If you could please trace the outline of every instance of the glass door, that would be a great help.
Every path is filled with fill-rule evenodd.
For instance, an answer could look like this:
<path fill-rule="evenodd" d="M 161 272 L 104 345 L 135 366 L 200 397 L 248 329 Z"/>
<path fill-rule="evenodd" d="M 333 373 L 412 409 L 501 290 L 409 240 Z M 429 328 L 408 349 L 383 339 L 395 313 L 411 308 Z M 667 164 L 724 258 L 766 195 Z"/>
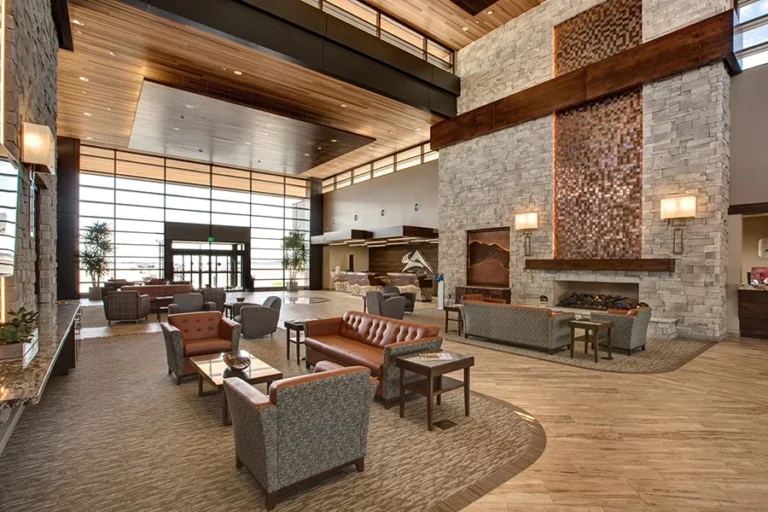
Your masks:
<path fill-rule="evenodd" d="M 181 242 L 175 241 L 171 244 L 173 267 L 173 281 L 189 281 L 196 289 L 209 287 L 230 290 L 244 290 L 243 273 L 243 264 L 245 260 L 245 244 L 234 244 L 191 242 Z"/>

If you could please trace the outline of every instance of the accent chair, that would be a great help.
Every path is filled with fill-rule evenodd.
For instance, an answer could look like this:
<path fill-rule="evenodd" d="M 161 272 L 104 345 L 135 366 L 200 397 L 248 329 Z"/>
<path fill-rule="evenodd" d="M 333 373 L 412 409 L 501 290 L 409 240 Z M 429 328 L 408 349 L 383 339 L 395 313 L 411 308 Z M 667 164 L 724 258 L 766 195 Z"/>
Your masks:
<path fill-rule="evenodd" d="M 242 325 L 242 335 L 247 338 L 255 338 L 273 334 L 277 329 L 280 313 L 282 301 L 279 297 L 269 295 L 263 304 L 247 303 L 233 303 L 233 316 L 234 320 Z"/>
<path fill-rule="evenodd" d="M 407 299 L 401 295 L 396 296 L 386 297 L 380 292 L 376 291 L 368 291 L 366 294 L 366 301 L 368 312 L 371 314 L 388 318 L 398 319 L 403 320 Z"/>
<path fill-rule="evenodd" d="M 168 307 L 168 315 L 172 314 L 187 313 L 203 311 L 217 311 L 217 307 L 215 302 L 205 302 L 203 294 L 199 293 L 186 293 L 184 294 L 178 294 L 173 296 L 173 302 Z"/>
<path fill-rule="evenodd" d="M 268 396 L 239 378 L 228 378 L 223 383 L 233 423 L 236 468 L 245 467 L 255 478 L 266 493 L 266 509 L 271 510 L 275 507 L 278 492 L 294 484 L 346 465 L 355 464 L 358 472 L 364 471 L 364 466 L 370 410 L 377 384 L 366 367 L 354 366 L 275 381 L 271 386 Z"/>
<path fill-rule="evenodd" d="M 382 293 L 385 298 L 396 297 L 400 296 L 406 298 L 405 312 L 413 313 L 415 309 L 416 294 L 411 292 L 401 292 L 397 286 L 384 286 Z"/>
<path fill-rule="evenodd" d="M 612 341 L 612 347 L 622 349 L 627 351 L 628 355 L 631 355 L 632 351 L 638 349 L 645 350 L 647 339 L 647 332 L 652 314 L 651 308 L 647 307 L 639 307 L 629 310 L 616 310 L 610 309 L 604 313 L 591 313 L 589 318 L 593 321 L 605 322 L 608 321 L 614 322 L 614 326 L 611 331 Z"/>
<path fill-rule="evenodd" d="M 233 321 L 225 318 L 217 311 L 174 314 L 168 316 L 168 321 L 161 323 L 166 349 L 168 372 L 176 377 L 176 384 L 180 385 L 184 376 L 192 375 L 196 372 L 189 361 L 190 357 L 238 350 L 239 346 L 241 326 Z"/>
<path fill-rule="evenodd" d="M 204 302 L 207 303 L 212 302 L 216 304 L 216 310 L 217 310 L 223 313 L 225 309 L 226 295 L 226 291 L 222 288 L 203 288 L 198 291 L 202 294 Z"/>
<path fill-rule="evenodd" d="M 150 299 L 149 295 L 141 295 L 136 291 L 109 291 L 103 299 L 104 311 L 109 326 L 113 322 L 132 321 L 136 323 L 140 320 L 146 320 L 150 312 Z"/>

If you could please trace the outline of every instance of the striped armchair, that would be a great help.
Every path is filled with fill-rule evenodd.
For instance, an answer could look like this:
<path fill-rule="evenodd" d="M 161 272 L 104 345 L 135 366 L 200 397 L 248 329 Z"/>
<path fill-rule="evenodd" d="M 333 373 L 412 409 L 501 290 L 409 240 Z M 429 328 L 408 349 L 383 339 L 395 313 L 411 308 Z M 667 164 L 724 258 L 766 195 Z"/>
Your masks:
<path fill-rule="evenodd" d="M 275 507 L 277 491 L 347 464 L 354 464 L 359 472 L 363 472 L 370 410 L 377 384 L 366 367 L 353 366 L 345 368 L 336 368 L 320 373 L 284 379 L 273 383 L 267 396 L 237 377 L 224 380 L 224 388 L 232 418 L 237 468 L 245 467 L 255 478 L 266 493 L 266 509 L 270 510 Z"/>
<path fill-rule="evenodd" d="M 147 295 L 140 295 L 138 291 L 110 291 L 103 299 L 105 317 L 106 317 L 110 326 L 112 322 L 129 321 L 137 322 L 144 319 L 145 321 L 150 312 L 150 297 Z"/>

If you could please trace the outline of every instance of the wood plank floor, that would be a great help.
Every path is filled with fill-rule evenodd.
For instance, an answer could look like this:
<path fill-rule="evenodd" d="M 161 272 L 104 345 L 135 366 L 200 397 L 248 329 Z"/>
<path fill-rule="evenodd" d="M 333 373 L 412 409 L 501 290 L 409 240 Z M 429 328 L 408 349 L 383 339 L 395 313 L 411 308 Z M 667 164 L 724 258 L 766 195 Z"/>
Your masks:
<path fill-rule="evenodd" d="M 475 355 L 476 363 L 472 376 L 474 390 L 510 402 L 528 411 L 542 423 L 548 436 L 546 451 L 533 466 L 468 507 L 467 511 L 666 511 L 718 511 L 768 510 L 768 341 L 733 338 L 722 342 L 677 371 L 668 374 L 638 375 L 595 372 L 451 342 L 443 347 Z M 282 319 L 332 316 L 361 308 L 362 299 L 335 292 L 304 292 L 300 295 L 331 299 L 319 304 L 283 304 Z M 415 314 L 405 319 L 443 326 L 443 313 L 435 309 L 435 305 L 419 303 Z M 261 300 L 269 294 L 257 293 L 254 298 Z"/>

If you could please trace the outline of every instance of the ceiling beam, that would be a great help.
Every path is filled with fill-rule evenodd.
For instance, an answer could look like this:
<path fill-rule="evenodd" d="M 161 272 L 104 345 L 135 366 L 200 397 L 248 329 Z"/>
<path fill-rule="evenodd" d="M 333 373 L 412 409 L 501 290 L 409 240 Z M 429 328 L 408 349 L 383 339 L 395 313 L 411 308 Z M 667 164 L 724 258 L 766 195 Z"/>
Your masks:
<path fill-rule="evenodd" d="M 69 10 L 68 0 L 51 0 L 51 6 L 53 19 L 56 27 L 59 44 L 59 48 L 71 51 L 74 51 L 74 47 Z"/>

